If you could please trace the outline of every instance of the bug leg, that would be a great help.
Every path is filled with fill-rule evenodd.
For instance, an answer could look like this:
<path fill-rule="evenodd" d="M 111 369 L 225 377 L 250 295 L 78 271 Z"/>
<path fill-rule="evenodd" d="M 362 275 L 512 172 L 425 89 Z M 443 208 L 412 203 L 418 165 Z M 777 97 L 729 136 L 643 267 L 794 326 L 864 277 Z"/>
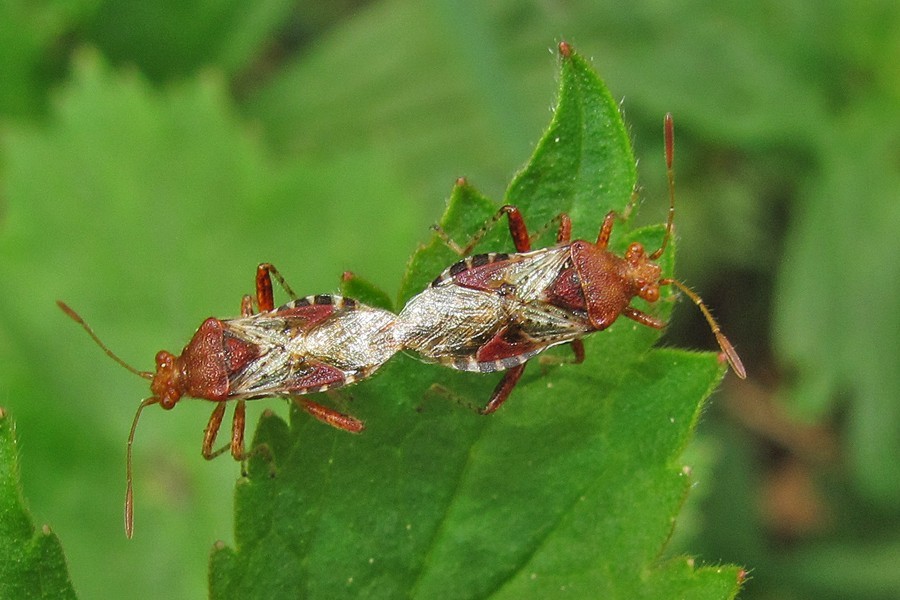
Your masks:
<path fill-rule="evenodd" d="M 574 355 L 573 364 L 580 364 L 584 362 L 585 358 L 585 351 L 583 341 L 580 339 L 576 339 L 571 342 L 570 345 Z"/>
<path fill-rule="evenodd" d="M 264 443 L 260 443 L 253 446 L 250 450 L 245 453 L 244 457 L 241 461 L 241 477 L 249 477 L 251 473 L 251 459 L 258 456 L 266 463 L 268 470 L 268 476 L 271 480 L 276 477 L 277 473 L 274 457 L 268 444 Z"/>
<path fill-rule="evenodd" d="M 527 227 L 519 209 L 512 205 L 505 205 L 476 232 L 465 246 L 461 246 L 452 239 L 448 235 L 439 225 L 435 225 L 432 229 L 445 244 L 461 256 L 467 256 L 492 228 L 506 215 L 511 237 L 518 252 L 526 252 L 531 250 L 533 241 L 541 237 L 551 226 L 557 226 L 557 243 L 569 242 L 571 238 L 571 221 L 567 214 L 563 213 L 559 214 L 546 225 L 533 234 L 529 234 Z"/>
<path fill-rule="evenodd" d="M 256 282 L 256 286 L 257 304 L 261 312 L 271 311 L 275 308 L 274 303 L 272 283 L 271 278 L 274 277 L 279 284 L 293 301 L 297 296 L 277 269 L 270 263 L 262 263 L 257 267 Z"/>
<path fill-rule="evenodd" d="M 498 215 L 505 214 L 507 215 L 510 233 L 517 251 L 518 252 L 526 252 L 531 250 L 531 238 L 528 233 L 524 220 L 518 208 L 511 205 L 505 205 L 499 210 Z"/>
<path fill-rule="evenodd" d="M 638 202 L 639 196 L 638 191 L 636 188 L 632 193 L 628 203 L 622 213 L 621 217 L 623 221 L 628 221 Z"/>
<path fill-rule="evenodd" d="M 490 414 L 496 411 L 507 399 L 517 383 L 521 376 L 527 363 L 524 363 L 508 370 L 496 387 L 488 404 L 478 412 L 484 415 Z"/>
<path fill-rule="evenodd" d="M 211 460 L 229 450 L 235 460 L 242 462 L 242 474 L 246 475 L 247 471 L 245 463 L 251 456 L 258 454 L 265 454 L 271 462 L 271 455 L 268 447 L 264 445 L 257 446 L 246 452 L 244 443 L 246 420 L 246 408 L 244 400 L 238 400 L 236 404 L 232 422 L 231 437 L 229 442 L 216 450 L 212 450 L 224 417 L 226 406 L 224 402 L 219 402 L 212 414 L 205 430 L 202 451 L 204 459 Z"/>
<path fill-rule="evenodd" d="M 254 315 L 253 304 L 253 299 L 251 295 L 246 295 L 242 297 L 241 306 L 241 316 L 245 318 Z"/>
<path fill-rule="evenodd" d="M 585 359 L 585 352 L 583 342 L 580 338 L 566 344 L 571 348 L 574 356 L 570 359 L 565 358 L 560 356 L 543 354 L 536 359 L 540 365 L 581 364 Z"/>
<path fill-rule="evenodd" d="M 317 419 L 336 428 L 344 430 L 353 433 L 360 433 L 365 427 L 361 421 L 350 415 L 344 414 L 317 403 L 295 395 L 292 399 L 296 405 Z"/>
<path fill-rule="evenodd" d="M 565 213 L 561 213 L 558 217 L 559 221 L 559 225 L 557 233 L 557 242 L 558 244 L 571 242 L 571 228 L 572 226 L 570 217 Z"/>
<path fill-rule="evenodd" d="M 241 462 L 241 477 L 249 477 L 252 469 L 257 473 L 259 469 L 253 467 L 254 459 L 259 457 L 265 464 L 267 474 L 270 479 L 276 477 L 277 473 L 276 461 L 269 443 L 254 440 L 252 446 L 249 450 L 245 450 L 244 444 L 245 428 L 245 412 L 244 403 L 242 399 L 236 407 L 232 428 L 232 456 Z M 271 418 L 273 414 L 268 409 L 261 419 Z"/>
<path fill-rule="evenodd" d="M 236 461 L 243 461 L 248 456 L 245 452 L 244 443 L 246 413 L 245 400 L 238 400 L 236 404 L 232 422 L 232 435 L 230 444 L 231 454 Z"/>
<path fill-rule="evenodd" d="M 231 448 L 232 444 L 231 442 L 214 451 L 212 449 L 214 444 L 223 419 L 226 406 L 225 402 L 219 402 L 216 406 L 209 420 L 205 430 L 202 448 L 202 455 L 207 460 L 211 460 L 220 455 Z"/>
<path fill-rule="evenodd" d="M 525 252 L 531 249 L 531 239 L 529 235 L 523 218 L 518 208 L 511 205 L 504 205 L 472 236 L 466 246 L 461 246 L 456 242 L 438 225 L 431 227 L 437 236 L 450 248 L 461 256 L 467 256 L 496 224 L 506 215 L 508 219 L 510 233 L 516 247 L 517 252 Z"/>
<path fill-rule="evenodd" d="M 539 229 L 531 234 L 529 238 L 529 243 L 533 246 L 536 241 L 542 237 L 545 233 L 553 228 L 556 228 L 556 243 L 567 243 L 571 241 L 571 219 L 567 213 L 560 213 Z M 518 250 L 521 252 L 528 250 Z"/>
<path fill-rule="evenodd" d="M 462 406 L 482 415 L 487 415 L 496 411 L 508 398 L 524 371 L 526 364 L 521 364 L 506 371 L 503 377 L 495 388 L 489 401 L 484 407 L 479 406 L 457 395 L 451 390 L 440 384 L 433 384 L 426 393 L 439 395 L 449 399 Z M 421 407 L 417 410 L 421 411 Z"/>
<path fill-rule="evenodd" d="M 425 394 L 425 400 L 430 395 L 435 395 L 440 396 L 453 402 L 476 413 L 481 413 L 482 407 L 458 395 L 452 390 L 441 384 L 436 383 L 431 385 Z M 424 402 L 416 410 L 422 413 Z"/>
<path fill-rule="evenodd" d="M 615 211 L 610 211 L 605 217 L 598 235 L 596 244 L 598 248 L 605 249 L 608 245 L 612 230 L 615 221 L 616 215 Z"/>
<path fill-rule="evenodd" d="M 256 295 L 257 305 L 260 312 L 266 312 L 274 310 L 274 300 L 269 265 L 264 263 L 257 266 L 256 281 Z"/>
<path fill-rule="evenodd" d="M 665 329 L 666 323 L 657 318 L 632 307 L 628 305 L 622 312 L 623 315 L 641 324 L 657 329 Z"/>

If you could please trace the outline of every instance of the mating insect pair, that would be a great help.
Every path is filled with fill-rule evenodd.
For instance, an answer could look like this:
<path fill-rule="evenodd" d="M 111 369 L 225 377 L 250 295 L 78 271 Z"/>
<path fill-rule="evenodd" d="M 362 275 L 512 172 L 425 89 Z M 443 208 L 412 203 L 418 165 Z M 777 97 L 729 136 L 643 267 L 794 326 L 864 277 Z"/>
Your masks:
<path fill-rule="evenodd" d="M 556 246 L 531 251 L 531 240 L 519 209 L 508 205 L 460 252 L 466 255 L 489 227 L 506 215 L 517 252 L 512 254 L 476 254 L 456 263 L 436 278 L 424 291 L 411 299 L 398 315 L 337 296 L 322 295 L 298 299 L 275 268 L 268 264 L 259 265 L 256 279 L 258 314 L 253 314 L 251 297 L 244 297 L 239 320 L 207 319 L 178 357 L 164 351 L 157 354 L 155 373 L 137 371 L 112 353 L 75 312 L 60 302 L 64 311 L 82 325 L 107 354 L 134 373 L 151 380 L 152 396 L 139 405 L 128 439 L 127 453 L 126 534 L 131 536 L 133 529 L 131 447 L 141 410 L 154 403 L 170 410 L 183 395 L 217 402 L 204 434 L 202 455 L 209 460 L 229 449 L 236 460 L 244 460 L 244 401 L 269 396 L 291 397 L 299 407 L 332 426 L 356 433 L 364 429 L 361 422 L 301 396 L 346 385 L 371 375 L 398 350 L 411 350 L 425 360 L 460 370 L 483 372 L 506 371 L 482 413 L 492 413 L 509 397 L 529 359 L 553 346 L 570 342 L 578 363 L 585 357 L 581 338 L 610 326 L 621 314 L 646 326 L 661 329 L 666 323 L 629 305 L 636 296 L 655 303 L 661 286 L 675 285 L 701 309 L 730 365 L 741 378 L 746 376 L 741 360 L 698 295 L 676 280 L 663 277 L 657 263 L 671 236 L 674 215 L 673 156 L 673 125 L 669 114 L 665 122 L 666 157 L 671 205 L 661 246 L 649 255 L 640 243 L 632 243 L 622 258 L 607 250 L 616 215 L 611 212 L 604 218 L 596 243 L 571 239 L 571 223 L 567 215 L 560 215 Z M 212 450 L 224 415 L 226 400 L 237 400 L 229 445 Z M 270 277 L 274 276 L 294 300 L 275 310 Z"/>
<path fill-rule="evenodd" d="M 244 460 L 245 401 L 265 397 L 288 397 L 312 416 L 335 427 L 352 432 L 361 432 L 364 424 L 353 417 L 333 410 L 302 396 L 346 385 L 371 375 L 398 350 L 393 330 L 397 315 L 335 295 L 319 295 L 298 299 L 275 268 L 269 264 L 260 264 L 256 278 L 256 302 L 260 312 L 253 314 L 253 298 L 244 296 L 241 306 L 241 318 L 229 320 L 206 319 L 178 357 L 165 350 L 156 354 L 156 373 L 136 370 L 107 348 L 82 318 L 64 303 L 58 302 L 63 311 L 81 325 L 107 354 L 131 372 L 151 381 L 152 396 L 142 401 L 136 412 L 127 442 L 125 521 L 126 536 L 131 537 L 133 532 L 132 446 L 139 416 L 145 407 L 156 404 L 169 411 L 184 396 L 209 400 L 217 403 L 205 430 L 202 448 L 204 458 L 211 459 L 229 450 L 236 460 Z M 228 400 L 236 400 L 230 441 L 223 447 L 213 450 Z M 271 276 L 275 277 L 293 300 L 275 310 Z"/>
<path fill-rule="evenodd" d="M 699 296 L 679 281 L 662 276 L 661 268 L 655 261 L 661 257 L 672 234 L 674 215 L 674 134 L 671 114 L 666 115 L 664 129 L 670 206 L 664 237 L 659 248 L 649 254 L 640 242 L 631 243 L 624 256 L 617 256 L 607 248 L 617 214 L 607 213 L 595 243 L 582 240 L 571 241 L 571 221 L 565 213 L 558 216 L 557 245 L 533 251 L 524 218 L 516 207 L 507 205 L 462 249 L 439 230 L 446 243 L 465 256 L 491 226 L 506 215 L 517 253 L 509 254 L 492 253 L 470 256 L 446 269 L 427 289 L 410 300 L 400 314 L 397 327 L 402 330 L 402 347 L 417 351 L 422 358 L 464 371 L 487 372 L 506 371 L 481 413 L 492 413 L 505 401 L 523 373 L 526 361 L 550 347 L 568 342 L 572 345 L 577 363 L 584 360 L 583 336 L 608 328 L 621 315 L 652 328 L 663 329 L 665 322 L 630 305 L 635 296 L 652 303 L 659 299 L 661 286 L 673 285 L 683 292 L 700 308 L 731 367 L 740 378 L 747 377 L 742 361 Z"/>

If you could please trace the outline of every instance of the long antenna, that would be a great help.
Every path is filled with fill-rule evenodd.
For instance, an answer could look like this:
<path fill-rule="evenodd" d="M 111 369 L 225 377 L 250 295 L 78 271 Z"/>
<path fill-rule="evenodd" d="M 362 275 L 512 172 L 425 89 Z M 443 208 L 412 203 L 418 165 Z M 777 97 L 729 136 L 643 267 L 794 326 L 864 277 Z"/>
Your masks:
<path fill-rule="evenodd" d="M 660 280 L 658 285 L 674 285 L 689 297 L 701 311 L 706 319 L 721 349 L 735 373 L 742 379 L 746 379 L 746 370 L 738 354 L 733 346 L 721 330 L 720 327 L 703 301 L 695 292 L 679 281 L 674 279 L 669 278 Z"/>
<path fill-rule="evenodd" d="M 660 247 L 649 256 L 650 260 L 656 260 L 661 256 L 670 238 L 673 226 L 675 209 L 674 172 L 673 166 L 674 158 L 674 127 L 672 113 L 666 113 L 664 121 L 665 155 L 670 204 L 667 221 L 665 235 Z"/>
<path fill-rule="evenodd" d="M 78 324 L 82 326 L 95 342 L 107 355 L 129 371 L 145 379 L 152 380 L 154 374 L 147 371 L 141 371 L 131 366 L 109 349 L 95 333 L 80 315 L 62 301 L 58 300 L 56 302 L 60 309 Z"/>
<path fill-rule="evenodd" d="M 137 410 L 135 415 L 127 442 L 126 455 L 126 492 L 124 508 L 125 530 L 127 538 L 131 539 L 133 535 L 133 523 L 134 511 L 133 507 L 132 462 L 132 447 L 135 433 L 139 418 L 143 409 L 146 407 L 159 402 L 158 397 L 150 397 L 142 401 Z"/>
<path fill-rule="evenodd" d="M 159 403 L 159 398 L 154 396 L 143 400 L 137 409 L 128 438 L 126 452 L 126 491 L 124 513 L 126 536 L 130 539 L 133 535 L 133 496 L 132 473 L 132 447 L 135 433 L 139 418 L 143 409 L 148 406 Z M 152 372 L 138 370 L 126 362 L 108 348 L 79 314 L 62 301 L 57 300 L 57 304 L 61 310 L 82 327 L 105 353 L 127 370 L 145 379 L 152 380 L 154 376 Z"/>

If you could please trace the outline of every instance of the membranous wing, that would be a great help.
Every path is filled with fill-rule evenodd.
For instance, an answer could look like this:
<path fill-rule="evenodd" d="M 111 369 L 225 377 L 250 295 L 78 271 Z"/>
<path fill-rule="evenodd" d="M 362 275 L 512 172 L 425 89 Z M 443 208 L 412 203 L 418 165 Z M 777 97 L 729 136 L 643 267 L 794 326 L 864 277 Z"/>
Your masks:
<path fill-rule="evenodd" d="M 234 397 L 283 396 L 312 393 L 349 384 L 371 375 L 398 350 L 392 331 L 397 317 L 391 312 L 366 306 L 351 299 L 333 295 L 320 295 L 293 301 L 272 311 L 244 318 L 224 321 L 226 340 L 230 336 L 256 348 L 256 356 L 242 368 L 234 371 L 230 377 L 231 393 Z"/>
<path fill-rule="evenodd" d="M 400 314 L 397 327 L 399 342 L 402 347 L 414 351 L 426 360 L 443 364 L 460 370 L 486 372 L 504 370 L 521 364 L 549 347 L 576 339 L 589 332 L 583 315 L 542 301 L 543 293 L 566 267 L 567 254 L 556 247 L 528 253 L 477 255 L 459 262 L 449 268 L 424 291 L 410 301 Z"/>

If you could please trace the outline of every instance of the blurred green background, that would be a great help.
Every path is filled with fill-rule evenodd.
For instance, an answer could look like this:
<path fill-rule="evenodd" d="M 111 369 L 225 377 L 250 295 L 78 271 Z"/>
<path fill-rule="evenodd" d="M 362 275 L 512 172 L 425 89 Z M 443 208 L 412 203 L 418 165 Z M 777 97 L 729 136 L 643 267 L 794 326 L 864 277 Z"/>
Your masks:
<path fill-rule="evenodd" d="M 47 523 L 60 535 L 80 596 L 195 598 L 205 595 L 207 555 L 214 539 L 230 540 L 232 488 L 239 468 L 227 458 L 207 464 L 198 454 L 210 406 L 186 401 L 172 414 L 147 410 L 135 440 L 136 538 L 127 543 L 122 532 L 123 460 L 127 426 L 147 386 L 111 362 L 52 303 L 61 297 L 82 313 L 110 346 L 140 369 L 150 368 L 157 349 L 179 350 L 205 316 L 235 316 L 259 261 L 273 261 L 300 294 L 335 291 L 340 272 L 350 268 L 395 293 L 408 257 L 438 218 L 455 177 L 463 175 L 496 201 L 548 122 L 555 91 L 555 45 L 563 38 L 588 57 L 622 104 L 640 161 L 641 221 L 662 222 L 666 201 L 661 125 L 666 110 L 676 114 L 678 275 L 702 294 L 741 353 L 751 377 L 744 383 L 731 376 L 713 401 L 688 456 L 696 482 L 671 547 L 709 563 L 734 562 L 752 570 L 743 598 L 894 598 L 900 589 L 900 309 L 900 197 L 900 4 L 887 2 L 499 2 L 443 1 L 233 2 L 9 1 L 0 7 L 0 402 L 18 421 L 25 492 L 38 524 Z M 710 349 L 715 345 L 697 310 L 682 301 L 664 343 Z M 263 408 L 286 411 L 279 401 L 254 405 L 251 424 Z"/>

